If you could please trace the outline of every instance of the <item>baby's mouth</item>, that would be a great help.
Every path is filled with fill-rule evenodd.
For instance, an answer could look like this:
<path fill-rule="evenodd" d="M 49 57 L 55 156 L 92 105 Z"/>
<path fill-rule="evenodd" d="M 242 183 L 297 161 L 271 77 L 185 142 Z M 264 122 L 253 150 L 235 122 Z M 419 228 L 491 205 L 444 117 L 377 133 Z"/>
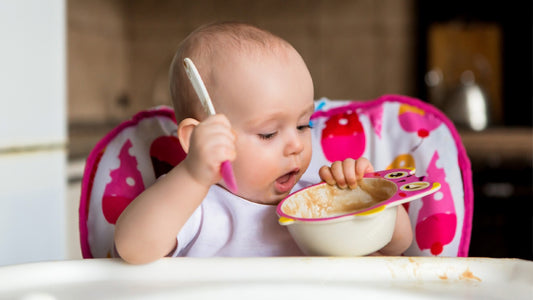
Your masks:
<path fill-rule="evenodd" d="M 290 191 L 294 186 L 296 184 L 296 180 L 297 176 L 299 173 L 299 169 L 296 169 L 290 172 L 289 172 L 284 175 L 279 177 L 275 182 L 275 186 L 276 190 L 280 193 L 286 193 Z"/>

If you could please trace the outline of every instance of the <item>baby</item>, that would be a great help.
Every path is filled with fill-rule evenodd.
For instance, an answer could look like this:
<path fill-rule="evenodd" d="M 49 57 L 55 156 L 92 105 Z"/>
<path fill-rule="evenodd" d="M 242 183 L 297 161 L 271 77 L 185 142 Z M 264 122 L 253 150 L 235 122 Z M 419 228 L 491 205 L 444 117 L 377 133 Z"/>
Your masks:
<path fill-rule="evenodd" d="M 247 24 L 226 22 L 207 25 L 195 30 L 181 43 L 170 68 L 171 93 L 178 126 L 177 136 L 188 157 L 137 197 L 126 209 L 117 221 L 115 231 L 115 244 L 118 254 L 129 263 L 147 263 L 165 256 L 290 256 L 303 255 L 284 227 L 277 224 L 276 205 L 291 192 L 310 185 L 299 181 L 312 159 L 310 119 L 314 111 L 313 81 L 301 56 L 288 42 L 266 31 Z M 320 178 L 330 184 L 345 188 L 354 188 L 365 173 L 374 171 L 368 159 L 336 161 L 330 166 L 323 166 L 319 171 Z M 411 226 L 406 211 L 400 207 L 392 241 L 376 254 L 399 255 L 408 248 L 412 240 Z M 205 83 L 218 115 L 207 116 L 184 71 L 183 61 L 186 56 L 192 59 Z M 220 164 L 227 160 L 231 161 L 238 188 L 237 195 L 229 192 L 220 174 Z"/>

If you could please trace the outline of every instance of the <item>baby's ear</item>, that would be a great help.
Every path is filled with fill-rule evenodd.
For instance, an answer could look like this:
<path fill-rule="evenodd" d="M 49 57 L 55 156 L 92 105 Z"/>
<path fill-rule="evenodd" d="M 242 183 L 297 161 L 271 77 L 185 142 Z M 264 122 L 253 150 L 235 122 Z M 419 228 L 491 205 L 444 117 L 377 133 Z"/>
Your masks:
<path fill-rule="evenodd" d="M 198 120 L 191 118 L 186 118 L 179 123 L 177 131 L 177 135 L 181 145 L 186 154 L 187 152 L 188 154 L 188 149 L 189 149 L 191 136 L 194 129 L 200 122 Z"/>

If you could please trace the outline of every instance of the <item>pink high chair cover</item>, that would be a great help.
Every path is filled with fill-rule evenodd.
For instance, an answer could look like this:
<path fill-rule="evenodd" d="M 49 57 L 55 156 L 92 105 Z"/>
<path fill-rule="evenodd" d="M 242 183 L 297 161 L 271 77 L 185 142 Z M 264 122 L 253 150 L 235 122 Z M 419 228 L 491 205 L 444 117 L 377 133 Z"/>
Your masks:
<path fill-rule="evenodd" d="M 311 182 L 319 182 L 318 170 L 322 165 L 349 157 L 356 159 L 362 156 L 367 157 L 377 170 L 397 168 L 416 168 L 416 176 L 429 176 L 442 184 L 441 189 L 436 193 L 411 202 L 406 207 L 411 220 L 415 236 L 413 244 L 404 254 L 410 256 L 467 256 L 470 240 L 473 204 L 472 184 L 470 163 L 455 127 L 445 115 L 429 104 L 413 98 L 395 95 L 387 95 L 372 101 L 333 101 L 323 98 L 316 102 L 316 110 L 311 119 L 313 126 L 312 133 L 313 155 L 310 167 L 302 179 Z M 79 214 L 81 250 L 84 258 L 112 257 L 114 225 L 121 212 L 132 200 L 161 175 L 167 172 L 185 157 L 176 136 L 176 124 L 173 111 L 167 107 L 159 107 L 154 109 L 141 112 L 118 126 L 103 138 L 91 152 L 87 160 L 82 185 Z"/>

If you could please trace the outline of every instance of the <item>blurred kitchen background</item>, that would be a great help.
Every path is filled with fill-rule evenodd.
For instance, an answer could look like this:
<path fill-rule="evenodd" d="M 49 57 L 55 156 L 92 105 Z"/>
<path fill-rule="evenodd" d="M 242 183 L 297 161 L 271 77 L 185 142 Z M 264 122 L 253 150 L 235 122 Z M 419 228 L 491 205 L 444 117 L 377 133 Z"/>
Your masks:
<path fill-rule="evenodd" d="M 457 125 L 473 165 L 475 204 L 470 256 L 533 258 L 533 133 L 532 129 L 533 109 L 533 5 L 533 1 L 316 0 L 280 0 L 258 1 L 232 0 L 158 0 L 49 0 L 5 0 L 0 3 L 1 36 L 0 68 L 0 171 L 0 265 L 52 259 L 80 258 L 77 211 L 81 177 L 85 159 L 96 142 L 114 126 L 140 110 L 162 104 L 170 105 L 167 87 L 168 67 L 178 43 L 191 31 L 200 25 L 217 20 L 236 20 L 250 22 L 273 32 L 291 42 L 307 62 L 315 83 L 315 98 L 366 100 L 393 93 L 420 98 L 441 108 Z"/>

